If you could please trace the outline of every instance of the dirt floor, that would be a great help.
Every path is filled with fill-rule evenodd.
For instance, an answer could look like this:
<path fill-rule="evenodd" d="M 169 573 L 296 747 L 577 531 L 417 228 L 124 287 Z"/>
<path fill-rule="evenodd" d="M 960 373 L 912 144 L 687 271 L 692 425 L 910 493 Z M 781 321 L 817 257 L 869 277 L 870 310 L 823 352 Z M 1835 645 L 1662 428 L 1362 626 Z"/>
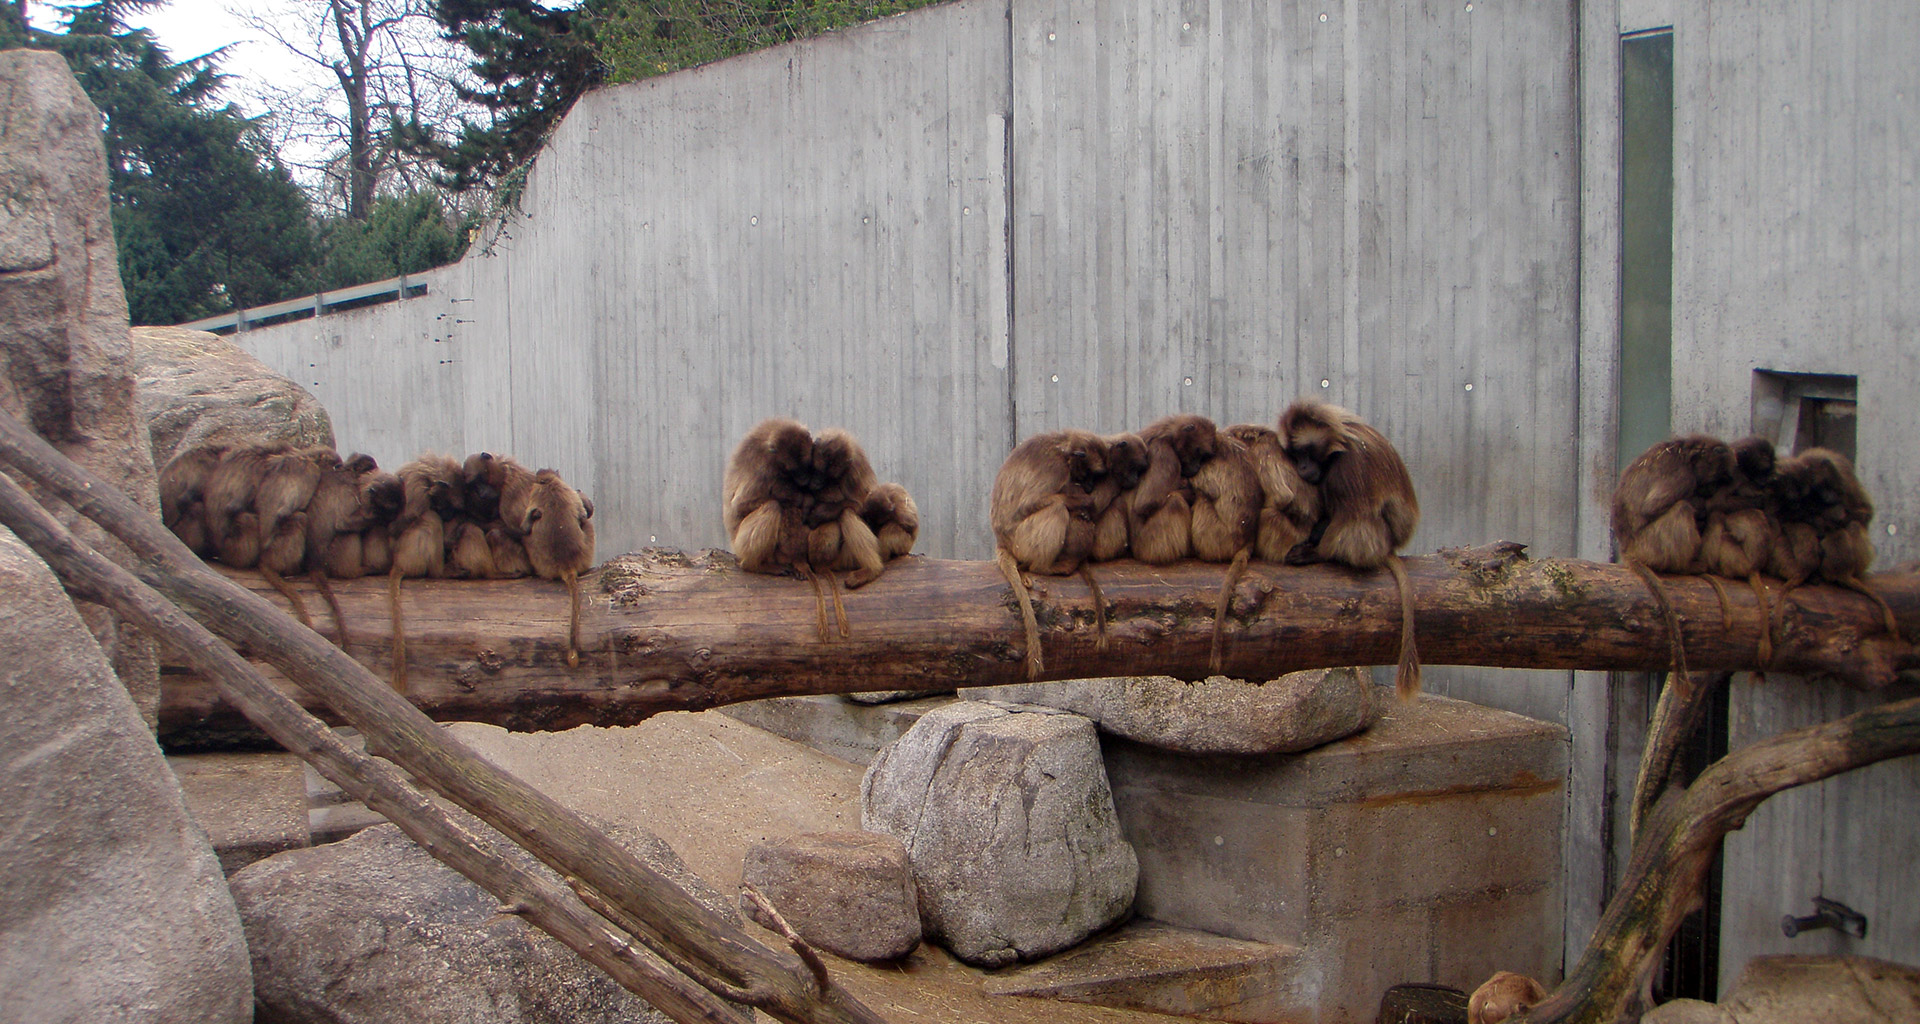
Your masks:
<path fill-rule="evenodd" d="M 725 893 L 737 893 L 745 849 L 753 842 L 801 832 L 858 829 L 862 768 L 714 712 L 664 714 L 632 728 L 605 729 L 584 727 L 560 733 L 513 734 L 489 725 L 457 724 L 447 727 L 484 755 L 574 809 L 617 822 L 641 824 L 666 840 L 694 870 Z M 1044 999 L 988 995 L 981 989 L 985 976 L 926 943 L 896 966 L 872 967 L 828 957 L 837 978 L 882 1015 L 895 1022 L 1004 1022 L 1008 1024 L 1093 1024 L 1097 1022 L 1170 1022 L 1181 1018 Z M 776 936 L 748 925 L 772 946 L 781 943 Z"/>

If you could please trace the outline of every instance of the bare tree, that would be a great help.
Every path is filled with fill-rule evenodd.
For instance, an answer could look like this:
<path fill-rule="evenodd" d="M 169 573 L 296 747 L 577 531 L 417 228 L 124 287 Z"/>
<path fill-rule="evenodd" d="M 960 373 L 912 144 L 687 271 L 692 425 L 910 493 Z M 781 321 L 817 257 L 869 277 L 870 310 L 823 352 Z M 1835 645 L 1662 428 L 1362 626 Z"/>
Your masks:
<path fill-rule="evenodd" d="M 315 71 L 305 84 L 258 84 L 254 91 L 269 112 L 268 130 L 283 158 L 322 208 L 358 220 L 367 218 L 377 195 L 431 189 L 430 162 L 406 154 L 395 143 L 394 126 L 414 121 L 424 124 L 456 124 L 461 113 L 477 116 L 459 98 L 453 85 L 468 78 L 465 50 L 444 39 L 427 0 L 252 0 L 233 12 L 260 34 Z"/>

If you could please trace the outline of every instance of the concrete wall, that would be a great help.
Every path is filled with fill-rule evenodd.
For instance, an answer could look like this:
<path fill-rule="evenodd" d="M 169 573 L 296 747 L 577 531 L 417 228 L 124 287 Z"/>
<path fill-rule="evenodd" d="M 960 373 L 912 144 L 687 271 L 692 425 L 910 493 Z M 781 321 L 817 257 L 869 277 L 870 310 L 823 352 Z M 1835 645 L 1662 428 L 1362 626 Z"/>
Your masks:
<path fill-rule="evenodd" d="M 1920 287 L 1920 67 L 1911 59 L 1920 36 L 1920 5 L 1858 3 L 1804 5 L 1769 3 L 1674 6 L 1675 81 L 1674 426 L 1734 436 L 1753 430 L 1754 370 L 1855 375 L 1858 380 L 1858 469 L 1875 502 L 1874 540 L 1882 567 L 1920 558 L 1920 464 L 1908 447 L 1920 431 Z M 1720 977 L 1726 986 L 1751 955 L 1779 952 L 1854 952 L 1911 962 L 1920 946 L 1920 832 L 1909 825 L 1920 815 L 1920 761 L 1909 758 L 1773 798 L 1727 844 Z M 1734 685 L 1730 740 L 1735 745 L 1858 710 L 1886 696 L 1835 692 L 1830 686 L 1771 678 L 1764 686 Z M 1860 942 L 1825 931 L 1787 940 L 1778 924 L 1784 914 L 1809 915 L 1814 894 L 1840 900 L 1869 916 L 1869 936 Z"/>

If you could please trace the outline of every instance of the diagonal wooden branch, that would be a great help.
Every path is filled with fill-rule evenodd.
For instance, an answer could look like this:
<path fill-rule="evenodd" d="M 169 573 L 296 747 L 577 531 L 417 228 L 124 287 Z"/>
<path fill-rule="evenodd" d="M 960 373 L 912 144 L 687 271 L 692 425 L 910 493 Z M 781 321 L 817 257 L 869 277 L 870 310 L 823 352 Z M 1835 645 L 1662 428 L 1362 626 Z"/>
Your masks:
<path fill-rule="evenodd" d="M 650 550 L 613 559 L 585 577 L 580 666 L 569 670 L 563 659 L 568 603 L 562 586 L 546 581 L 408 581 L 404 596 L 411 699 L 434 718 L 486 721 L 520 731 L 634 723 L 654 713 L 793 694 L 992 685 L 1024 681 L 1022 630 L 1014 597 L 992 562 L 897 559 L 882 578 L 844 596 L 854 636 L 822 642 L 814 629 L 814 594 L 801 579 L 743 573 L 728 554 Z M 1662 618 L 1644 583 L 1627 567 L 1574 560 L 1529 560 L 1511 543 L 1406 559 L 1416 599 L 1420 650 L 1427 664 L 1663 671 L 1670 651 Z M 1223 567 L 1198 562 L 1159 567 L 1125 561 L 1094 566 L 1109 607 L 1111 648 L 1099 651 L 1088 587 L 1077 577 L 1037 577 L 1036 598 L 1048 679 L 1151 673 L 1194 679 L 1207 675 L 1212 613 Z M 1330 566 L 1293 567 L 1254 563 L 1235 592 L 1226 633 L 1226 672 L 1263 680 L 1300 668 L 1393 663 L 1398 658 L 1400 610 L 1393 578 Z M 1788 593 L 1786 625 L 1770 669 L 1878 687 L 1920 662 L 1913 644 L 1883 632 L 1875 605 L 1859 594 L 1831 587 L 1802 587 Z M 1716 592 L 1699 577 L 1667 579 L 1693 666 L 1704 671 L 1754 670 L 1765 615 L 1745 588 L 1730 588 L 1732 625 L 1723 629 Z M 391 654 L 386 592 L 379 580 L 335 582 L 360 661 L 384 674 Z M 228 723 L 208 689 L 173 675 L 163 689 L 162 730 L 172 739 L 217 736 Z M 1920 632 L 1920 574 L 1899 571 L 1870 578 L 1909 632 Z M 274 601 L 282 600 L 249 573 L 234 577 Z"/>
<path fill-rule="evenodd" d="M 1643 823 L 1627 870 L 1593 937 L 1558 989 L 1515 1024 L 1613 1024 L 1683 918 L 1696 904 L 1718 843 L 1770 795 L 1888 759 L 1920 753 L 1920 697 L 1882 705 L 1827 724 L 1795 730 L 1745 747 L 1715 763 L 1684 791 L 1673 791 L 1658 801 Z"/>
<path fill-rule="evenodd" d="M 872 1022 L 882 1019 L 839 986 L 822 991 L 799 958 L 789 951 L 769 949 L 677 888 L 634 855 L 556 801 L 475 755 L 352 659 L 313 632 L 288 621 L 269 603 L 211 572 L 153 518 L 110 485 L 70 462 L 10 415 L 0 414 L 0 461 L 34 479 L 126 543 L 139 561 L 136 574 L 224 637 L 306 687 L 367 736 L 368 745 L 486 822 L 563 875 L 577 878 L 649 930 L 648 943 L 677 950 L 688 962 L 751 995 L 751 1002 L 778 1019 L 809 1024 Z"/>
<path fill-rule="evenodd" d="M 221 692 L 278 743 L 301 757 L 343 790 L 395 823 L 427 852 L 471 880 L 681 1024 L 748 1024 L 739 1010 L 718 999 L 589 910 L 568 888 L 528 869 L 496 832 L 472 817 L 447 810 L 410 785 L 398 769 L 351 746 L 266 681 L 234 651 L 183 612 L 72 535 L 13 480 L 0 473 L 0 519 L 52 567 L 70 593 L 108 607 L 165 641 L 221 688 Z"/>

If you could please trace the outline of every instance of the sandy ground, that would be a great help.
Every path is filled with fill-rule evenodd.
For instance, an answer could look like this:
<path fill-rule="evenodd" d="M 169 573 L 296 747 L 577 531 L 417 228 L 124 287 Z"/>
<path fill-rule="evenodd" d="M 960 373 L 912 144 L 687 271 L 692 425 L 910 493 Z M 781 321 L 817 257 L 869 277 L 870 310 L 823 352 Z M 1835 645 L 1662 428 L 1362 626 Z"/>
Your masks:
<path fill-rule="evenodd" d="M 726 893 L 737 893 L 744 853 L 751 843 L 801 832 L 858 829 L 862 768 L 714 712 L 664 714 L 636 727 L 609 729 L 583 727 L 560 733 L 513 734 L 492 726 L 459 723 L 447 727 L 487 757 L 576 810 L 619 822 L 643 825 L 667 841 L 692 869 Z M 896 1022 L 1004 1022 L 1008 1024 L 1089 1024 L 1093 1022 L 1167 1022 L 1187 1019 L 1043 999 L 987 995 L 981 989 L 983 975 L 926 943 L 899 964 L 876 968 L 828 957 L 836 977 L 881 1014 Z M 778 937 L 748 925 L 771 945 Z"/>

